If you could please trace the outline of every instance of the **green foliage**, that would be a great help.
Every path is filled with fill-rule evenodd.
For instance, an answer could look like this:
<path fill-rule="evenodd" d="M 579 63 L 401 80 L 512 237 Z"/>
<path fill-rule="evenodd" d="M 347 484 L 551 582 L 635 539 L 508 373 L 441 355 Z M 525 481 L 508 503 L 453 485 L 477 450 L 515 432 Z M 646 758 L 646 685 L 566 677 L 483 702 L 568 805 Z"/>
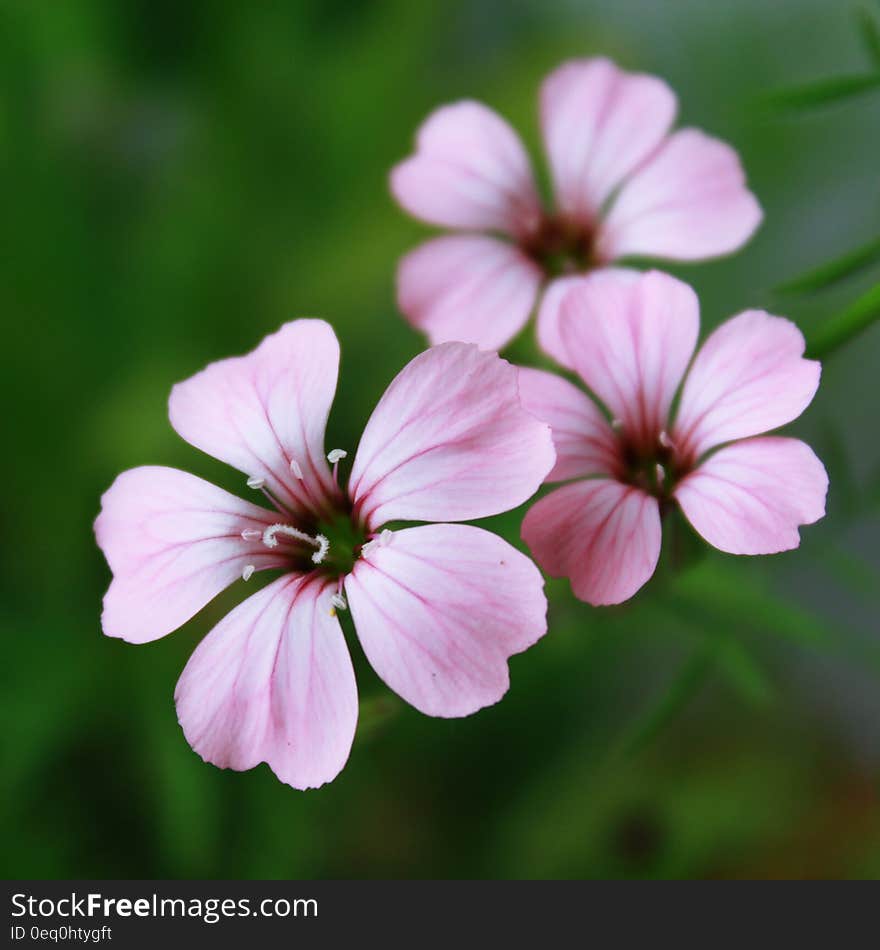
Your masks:
<path fill-rule="evenodd" d="M 813 292 L 825 289 L 875 264 L 880 262 L 880 237 L 869 241 L 857 248 L 818 266 L 776 287 L 778 293 L 791 294 Z"/>
<path fill-rule="evenodd" d="M 825 321 L 822 325 L 808 340 L 807 352 L 810 357 L 820 359 L 827 357 L 857 337 L 880 319 L 880 284 L 877 284 L 836 315 Z"/>
<path fill-rule="evenodd" d="M 856 11 L 858 25 L 867 53 L 876 66 L 880 69 L 880 16 L 877 15 L 880 11 L 876 6 L 862 5 Z"/>
<path fill-rule="evenodd" d="M 796 428 L 828 464 L 832 486 L 828 520 L 803 530 L 802 548 L 776 558 L 738 559 L 710 552 L 680 519 L 673 522 L 659 575 L 626 606 L 594 610 L 572 598 L 566 581 L 549 581 L 549 634 L 510 663 L 511 689 L 501 703 L 464 720 L 429 720 L 393 696 L 370 670 L 344 617 L 357 669 L 362 714 L 350 764 L 333 784 L 302 795 L 280 784 L 264 765 L 242 775 L 208 766 L 185 744 L 173 708 L 174 683 L 196 643 L 244 593 L 237 584 L 176 634 L 140 648 L 102 637 L 99 605 L 110 576 L 91 534 L 101 494 L 119 471 L 139 464 L 173 464 L 241 492 L 241 477 L 181 442 L 168 423 L 165 403 L 171 385 L 217 358 L 245 351 L 292 316 L 317 314 L 332 320 L 342 343 L 342 371 L 327 444 L 352 450 L 378 396 L 424 341 L 396 313 L 393 272 L 398 258 L 429 232 L 396 209 L 387 192 L 387 169 L 408 151 L 416 125 L 433 106 L 466 96 L 488 101 L 537 144 L 536 90 L 542 76 L 565 58 L 603 53 L 631 68 L 663 75 L 678 92 L 682 120 L 734 143 L 768 217 L 746 252 L 684 272 L 700 295 L 705 332 L 724 316 L 756 304 L 758 288 L 779 279 L 783 261 L 821 259 L 828 231 L 846 236 L 851 209 L 875 198 L 860 192 L 876 173 L 876 130 L 857 109 L 833 114 L 839 125 L 754 122 L 747 108 L 757 89 L 784 85 L 842 17 L 834 3 L 764 19 L 766 4 L 663 11 L 662 31 L 644 4 L 473 4 L 310 2 L 283 4 L 41 3 L 11 0 L 0 13 L 0 179 L 5 237 L 0 273 L 6 486 L 0 498 L 0 635 L 3 641 L 2 862 L 7 877 L 119 877 L 868 876 L 880 867 L 878 805 L 863 788 L 875 782 L 880 664 L 876 636 L 880 468 L 873 415 L 859 414 L 841 383 L 876 399 L 876 334 L 864 334 L 827 369 L 818 401 Z M 517 545 L 523 509 L 486 522 Z M 869 323 L 865 307 L 835 330 L 825 352 Z M 792 316 L 818 327 L 829 312 L 798 296 Z M 849 50 L 828 43 L 828 69 L 850 71 Z M 528 328 L 510 355 L 534 362 L 533 329 Z M 832 198 L 814 211 L 815 195 L 825 188 Z"/>
<path fill-rule="evenodd" d="M 769 108 L 783 112 L 809 109 L 848 100 L 880 89 L 880 72 L 837 76 L 815 81 L 797 86 L 779 88 L 768 93 L 763 98 L 764 104 Z"/>

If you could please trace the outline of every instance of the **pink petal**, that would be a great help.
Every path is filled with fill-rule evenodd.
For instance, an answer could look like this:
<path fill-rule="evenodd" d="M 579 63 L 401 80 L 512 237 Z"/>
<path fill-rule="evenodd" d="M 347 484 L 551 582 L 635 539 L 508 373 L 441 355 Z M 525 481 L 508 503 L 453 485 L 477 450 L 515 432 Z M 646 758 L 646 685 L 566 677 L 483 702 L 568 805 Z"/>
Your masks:
<path fill-rule="evenodd" d="M 369 420 L 352 467 L 349 492 L 361 521 L 374 529 L 391 520 L 450 521 L 484 517 L 514 508 L 532 495 L 555 462 L 549 427 L 535 419 L 520 403 L 516 369 L 495 354 L 484 352 L 472 344 L 444 343 L 417 356 L 392 381 Z"/>
<path fill-rule="evenodd" d="M 520 396 L 524 407 L 539 419 L 550 425 L 556 454 L 556 464 L 546 478 L 547 482 L 561 481 L 596 474 L 615 474 L 619 464 L 619 446 L 618 441 L 606 418 L 591 399 L 574 385 L 556 374 L 523 367 L 519 373 Z"/>
<path fill-rule="evenodd" d="M 391 172 L 391 189 L 398 202 L 410 213 L 429 223 L 447 227 L 482 230 L 497 230 L 516 235 L 530 231 L 538 222 L 541 212 L 528 157 L 518 137 L 505 120 L 483 104 L 469 100 L 437 108 L 418 130 L 415 154 L 397 165 Z"/>
<path fill-rule="evenodd" d="M 437 524 L 396 531 L 388 544 L 378 544 L 354 566 L 345 587 L 356 630 L 368 660 L 382 679 L 405 700 L 427 715 L 446 717 L 466 716 L 499 700 L 509 688 L 507 659 L 534 644 L 546 631 L 546 603 L 541 575 L 527 557 L 493 534 L 472 526 Z"/>
<path fill-rule="evenodd" d="M 651 159 L 624 184 L 602 227 L 596 251 L 603 259 L 612 260 L 631 254 L 677 260 L 700 260 L 728 253 L 740 248 L 751 236 L 762 219 L 762 212 L 756 198 L 746 187 L 745 176 L 736 152 L 727 144 L 693 129 L 683 129 L 670 136 Z"/>
<path fill-rule="evenodd" d="M 264 478 L 267 486 L 283 504 L 297 511 L 320 512 L 328 499 L 338 495 L 324 453 L 325 428 L 336 387 L 340 349 L 332 328 L 321 320 L 295 320 L 268 337 L 248 355 L 218 361 L 172 389 L 169 404 L 170 421 L 177 432 L 192 445 L 254 477 Z"/>
<path fill-rule="evenodd" d="M 603 204 L 620 182 L 651 154 L 664 138 L 674 119 L 677 106 L 675 95 L 664 81 L 651 76 L 624 72 L 608 59 L 568 61 L 548 76 L 541 89 L 541 123 L 559 208 L 568 214 L 591 221 L 595 220 Z"/>
<path fill-rule="evenodd" d="M 788 320 L 759 311 L 746 311 L 722 324 L 707 339 L 698 353 L 685 383 L 675 425 L 675 440 L 681 452 L 696 458 L 710 448 L 731 440 L 759 434 L 783 425 L 798 417 L 810 403 L 817 389 L 821 372 L 820 363 L 803 358 L 805 344 L 801 331 Z"/>
<path fill-rule="evenodd" d="M 450 236 L 433 239 L 420 245 L 401 260 L 397 275 L 398 307 L 413 325 L 427 334 L 432 345 L 453 340 L 478 344 L 483 349 L 498 350 L 507 344 L 525 324 L 534 304 L 542 277 L 541 269 L 514 245 L 493 238 L 480 236 Z"/>
<path fill-rule="evenodd" d="M 529 509 L 522 524 L 522 535 L 542 569 L 554 577 L 569 577 L 575 596 L 596 606 L 621 603 L 631 597 L 652 576 L 658 561 L 661 542 L 661 527 L 657 500 L 639 490 L 612 479 L 589 479 L 563 486 L 541 499 Z"/>
<path fill-rule="evenodd" d="M 672 401 L 695 346 L 699 327 L 699 306 L 696 296 L 689 286 L 661 272 L 651 271 L 630 282 L 610 280 L 581 285 L 568 292 L 562 303 L 561 332 L 570 357 L 577 372 L 620 422 L 630 441 L 648 450 L 655 448 L 658 435 L 666 427 Z"/>
<path fill-rule="evenodd" d="M 822 463 L 805 443 L 795 439 L 776 437 L 763 437 L 740 442 L 720 449 L 683 480 L 675 492 L 678 502 L 694 528 L 714 547 L 731 554 L 771 554 L 799 547 L 798 526 L 815 522 L 824 515 L 828 478 Z"/>
<path fill-rule="evenodd" d="M 333 779 L 347 762 L 356 726 L 358 699 L 353 668 L 342 631 L 330 602 L 333 586 L 319 579 L 285 576 L 253 595 L 224 618 L 200 643 L 181 674 L 175 693 L 178 717 L 188 742 L 204 760 L 225 769 L 247 770 L 265 761 L 280 780 L 298 789 L 315 788 Z"/>
<path fill-rule="evenodd" d="M 165 467 L 142 467 L 121 473 L 102 498 L 102 509 L 95 523 L 96 539 L 115 575 L 105 596 L 102 623 L 105 634 L 139 644 L 160 638 L 186 622 L 228 585 L 240 578 L 247 564 L 258 570 L 281 566 L 284 562 L 258 540 L 243 541 L 242 530 L 262 530 L 275 520 L 274 513 L 246 502 L 192 475 Z"/>
<path fill-rule="evenodd" d="M 639 272 L 631 269 L 615 267 L 608 267 L 584 274 L 562 276 L 553 280 L 548 284 L 540 304 L 537 319 L 537 335 L 539 344 L 542 350 L 562 366 L 568 369 L 574 369 L 562 338 L 560 328 L 561 303 L 568 291 L 575 287 L 599 285 L 606 281 L 619 281 L 625 284 L 635 280 L 640 276 Z"/>

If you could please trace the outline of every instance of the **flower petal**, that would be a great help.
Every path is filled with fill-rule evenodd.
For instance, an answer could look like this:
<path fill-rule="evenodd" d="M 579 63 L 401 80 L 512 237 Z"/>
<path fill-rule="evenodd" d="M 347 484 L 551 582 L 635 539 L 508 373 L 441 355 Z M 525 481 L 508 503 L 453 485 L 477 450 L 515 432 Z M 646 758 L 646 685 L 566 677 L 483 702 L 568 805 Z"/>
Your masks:
<path fill-rule="evenodd" d="M 602 226 L 596 251 L 603 260 L 614 260 L 629 254 L 675 260 L 701 260 L 732 252 L 744 245 L 762 220 L 762 211 L 755 197 L 746 187 L 744 173 L 737 154 L 730 146 L 695 129 L 683 129 L 671 135 L 655 154 L 623 186 Z"/>
<path fill-rule="evenodd" d="M 617 472 L 619 458 L 618 441 L 608 421 L 591 399 L 574 385 L 556 374 L 529 368 L 519 370 L 519 388 L 523 406 L 540 420 L 550 425 L 556 454 L 556 464 L 546 478 L 546 482 L 561 481 L 596 474 L 613 474 Z"/>
<path fill-rule="evenodd" d="M 534 644 L 546 631 L 546 603 L 541 575 L 527 557 L 493 534 L 472 526 L 437 524 L 395 531 L 391 541 L 371 548 L 367 559 L 358 560 L 346 581 L 346 592 L 358 636 L 369 661 L 381 678 L 405 700 L 427 715 L 446 717 L 466 716 L 499 700 L 509 688 L 507 659 Z"/>
<path fill-rule="evenodd" d="M 263 530 L 275 520 L 275 514 L 228 493 L 195 476 L 171 468 L 143 467 L 123 472 L 103 496 L 101 512 L 95 522 L 96 538 L 115 576 L 104 598 L 102 623 L 105 634 L 139 644 L 163 637 L 190 619 L 221 591 L 241 576 L 245 566 L 252 565 L 258 570 L 280 566 L 284 562 L 258 540 L 244 541 L 242 530 Z"/>
<path fill-rule="evenodd" d="M 791 321 L 759 311 L 746 311 L 726 321 L 710 335 L 698 352 L 685 383 L 674 429 L 674 437 L 679 451 L 695 459 L 709 449 L 728 441 L 766 432 L 796 419 L 811 402 L 819 384 L 821 364 L 803 358 L 805 346 L 803 335 Z"/>
<path fill-rule="evenodd" d="M 484 352 L 472 344 L 444 343 L 417 356 L 392 381 L 369 420 L 352 467 L 349 492 L 362 523 L 374 529 L 391 520 L 456 521 L 488 516 L 513 508 L 531 496 L 555 463 L 550 429 L 521 407 L 518 391 L 516 368 L 495 354 Z"/>
<path fill-rule="evenodd" d="M 254 477 L 264 478 L 267 486 L 281 502 L 295 511 L 319 513 L 327 500 L 338 495 L 324 453 L 325 428 L 336 387 L 339 359 L 339 346 L 332 328 L 321 320 L 295 320 L 268 337 L 248 355 L 218 361 L 172 389 L 169 404 L 170 421 L 177 432 L 190 444 Z"/>
<path fill-rule="evenodd" d="M 697 532 L 716 548 L 731 554 L 771 554 L 799 547 L 798 526 L 813 523 L 824 516 L 828 479 L 823 465 L 809 446 L 799 440 L 779 437 L 763 437 L 735 443 L 720 449 L 683 480 L 674 493 L 686 516 Z"/>
<path fill-rule="evenodd" d="M 420 245 L 401 260 L 397 275 L 398 307 L 413 325 L 427 334 L 431 344 L 453 341 L 475 343 L 486 350 L 498 350 L 507 344 L 525 324 L 534 304 L 542 277 L 542 271 L 514 245 L 490 237 L 464 235 L 435 238 Z"/>
<path fill-rule="evenodd" d="M 529 232 L 537 223 L 541 214 L 541 206 L 535 187 L 528 157 L 517 135 L 498 114 L 479 102 L 463 101 L 438 108 L 427 118 L 418 131 L 415 154 L 397 165 L 391 172 L 391 190 L 398 202 L 410 213 L 429 223 L 447 227 L 482 230 L 497 230 L 516 235 Z"/>
<path fill-rule="evenodd" d="M 665 82 L 652 76 L 624 72 L 608 59 L 600 58 L 566 62 L 548 76 L 541 88 L 541 116 L 542 130 L 560 210 L 577 217 L 595 220 L 603 204 L 620 182 L 651 154 L 664 138 L 673 122 L 677 107 L 675 95 Z"/>
<path fill-rule="evenodd" d="M 635 280 L 640 276 L 640 272 L 628 268 L 608 267 L 585 274 L 571 275 L 556 278 L 548 284 L 541 301 L 537 317 L 537 337 L 541 349 L 565 368 L 570 369 L 574 368 L 565 346 L 560 329 L 561 304 L 568 291 L 577 286 L 601 285 L 605 281 L 621 281 L 624 285 Z"/>
<path fill-rule="evenodd" d="M 672 401 L 695 346 L 699 328 L 699 305 L 693 290 L 686 284 L 660 272 L 652 271 L 631 282 L 607 281 L 579 285 L 568 293 L 562 303 L 561 332 L 566 348 L 576 370 L 591 390 L 596 393 L 622 425 L 630 441 L 649 451 L 655 449 L 657 436 L 666 427 Z"/>
<path fill-rule="evenodd" d="M 522 536 L 542 569 L 554 577 L 569 577 L 575 596 L 596 606 L 621 603 L 631 597 L 653 575 L 659 557 L 661 538 L 659 508 L 656 499 L 637 489 L 611 479 L 590 479 L 563 486 L 541 499 L 529 509 L 522 524 Z"/>
<path fill-rule="evenodd" d="M 318 787 L 336 777 L 348 758 L 357 722 L 358 700 L 353 668 L 342 631 L 330 602 L 333 586 L 325 580 L 288 576 L 280 578 L 237 607 L 207 635 L 194 652 L 179 679 L 175 693 L 178 717 L 188 742 L 204 760 L 220 767 L 246 771 L 265 761 L 280 780 L 298 789 Z"/>

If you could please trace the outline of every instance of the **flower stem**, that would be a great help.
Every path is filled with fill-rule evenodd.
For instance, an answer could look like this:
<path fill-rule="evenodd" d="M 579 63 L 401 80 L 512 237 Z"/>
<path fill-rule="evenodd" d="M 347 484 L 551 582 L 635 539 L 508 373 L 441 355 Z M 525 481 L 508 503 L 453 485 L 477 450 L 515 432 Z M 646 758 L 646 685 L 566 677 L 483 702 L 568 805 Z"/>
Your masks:
<path fill-rule="evenodd" d="M 808 342 L 807 355 L 815 359 L 827 358 L 874 323 L 880 318 L 880 284 L 877 284 L 856 300 L 822 327 Z"/>
<path fill-rule="evenodd" d="M 633 754 L 649 743 L 687 704 L 700 691 L 712 663 L 712 651 L 708 643 L 697 648 L 684 663 L 671 683 L 656 702 L 643 713 L 633 726 L 623 744 L 624 753 Z"/>
<path fill-rule="evenodd" d="M 774 288 L 777 293 L 788 294 L 817 291 L 832 285 L 868 266 L 880 258 L 880 236 L 860 246 L 812 269 Z"/>

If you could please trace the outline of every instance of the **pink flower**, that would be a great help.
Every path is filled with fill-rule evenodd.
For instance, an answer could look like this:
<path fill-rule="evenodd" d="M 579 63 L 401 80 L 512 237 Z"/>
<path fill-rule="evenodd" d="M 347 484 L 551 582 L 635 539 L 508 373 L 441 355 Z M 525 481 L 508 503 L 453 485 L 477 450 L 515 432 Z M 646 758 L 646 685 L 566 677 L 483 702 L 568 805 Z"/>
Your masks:
<path fill-rule="evenodd" d="M 106 493 L 94 529 L 114 575 L 104 600 L 103 625 L 106 635 L 144 644 L 178 628 L 232 582 L 269 568 L 285 572 L 234 609 L 197 647 L 178 682 L 175 696 L 179 720 L 190 745 L 209 763 L 244 771 L 266 760 L 279 779 L 297 788 L 317 787 L 335 777 L 348 759 L 359 711 L 352 664 L 336 612 L 350 609 L 364 653 L 381 678 L 408 702 L 429 716 L 462 717 L 499 700 L 509 686 L 507 659 L 536 642 L 546 632 L 543 580 L 532 562 L 501 539 L 472 525 L 438 524 L 388 529 L 398 521 L 462 521 L 504 512 L 530 498 L 554 463 L 550 429 L 521 408 L 516 368 L 466 343 L 441 345 L 414 358 L 393 381 L 370 417 L 354 460 L 346 489 L 338 483 L 338 463 L 347 453 L 337 449 L 324 456 L 325 429 L 338 378 L 339 346 L 329 324 L 302 319 L 286 325 L 247 356 L 219 361 L 172 389 L 169 408 L 172 425 L 186 441 L 247 474 L 249 487 L 267 495 L 275 510 L 249 503 L 183 471 L 147 466 L 122 473 Z"/>
<path fill-rule="evenodd" d="M 661 550 L 661 515 L 675 502 L 702 538 L 720 550 L 735 554 L 771 554 L 799 546 L 798 525 L 811 524 L 823 516 L 828 480 L 823 465 L 806 444 L 793 438 L 759 435 L 796 419 L 813 399 L 820 378 L 820 363 L 803 358 L 804 339 L 792 322 L 760 311 L 746 311 L 728 320 L 709 336 L 688 368 L 700 328 L 697 296 L 687 285 L 655 270 L 625 284 L 608 279 L 572 289 L 561 304 L 560 332 L 578 375 L 607 409 L 612 421 L 578 387 L 555 375 L 532 369 L 520 370 L 520 388 L 524 406 L 552 426 L 558 461 L 546 480 L 571 482 L 533 504 L 524 520 L 521 533 L 541 566 L 553 576 L 568 576 L 577 597 L 596 605 L 620 603 L 633 595 L 653 574 Z M 672 413 L 673 400 L 684 378 L 677 412 Z"/>
<path fill-rule="evenodd" d="M 622 272 L 612 264 L 630 256 L 683 261 L 700 260 L 732 252 L 745 244 L 763 217 L 755 197 L 747 190 L 738 157 L 732 147 L 693 128 L 670 133 L 677 106 L 674 93 L 660 78 L 624 72 L 606 58 L 566 62 L 544 80 L 540 97 L 541 126 L 555 194 L 555 207 L 549 212 L 541 203 L 524 146 L 504 119 L 479 102 L 463 101 L 436 109 L 418 130 L 415 153 L 391 171 L 391 191 L 406 211 L 431 224 L 471 233 L 429 239 L 401 260 L 398 272 L 398 304 L 404 315 L 434 343 L 461 339 L 491 350 L 505 346 L 525 324 L 542 287 L 547 286 L 538 315 L 537 336 L 544 351 L 568 366 L 558 329 L 559 303 L 564 291 L 590 271 Z"/>

